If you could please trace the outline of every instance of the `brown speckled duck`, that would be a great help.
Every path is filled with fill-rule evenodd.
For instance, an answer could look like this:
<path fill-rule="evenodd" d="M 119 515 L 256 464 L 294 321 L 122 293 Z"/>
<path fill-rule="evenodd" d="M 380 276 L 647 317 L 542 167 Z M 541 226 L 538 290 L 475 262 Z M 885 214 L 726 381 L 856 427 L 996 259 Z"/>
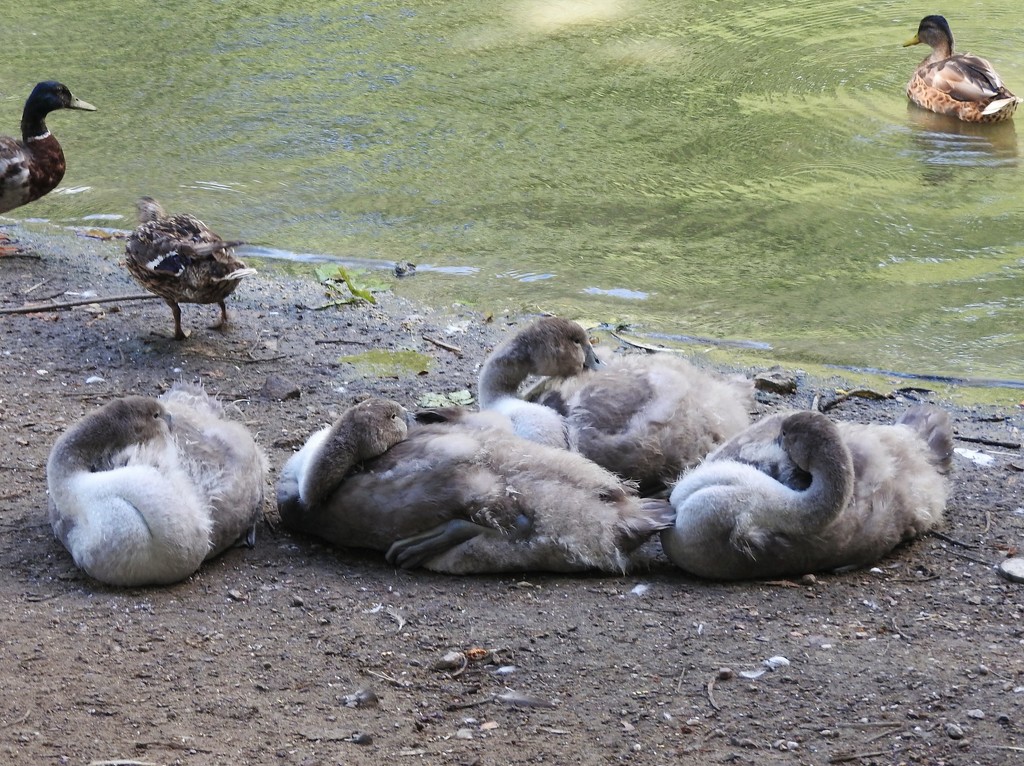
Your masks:
<path fill-rule="evenodd" d="M 58 82 L 46 81 L 37 84 L 26 101 L 21 122 L 22 140 L 0 135 L 0 214 L 4 213 L 38 199 L 53 190 L 63 178 L 66 167 L 64 155 L 58 140 L 48 130 L 44 120 L 50 112 L 60 109 L 95 111 L 96 107 L 74 96 L 66 86 Z"/>
<path fill-rule="evenodd" d="M 749 380 L 731 379 L 697 367 L 669 353 L 611 355 L 599 364 L 582 327 L 568 320 L 548 317 L 523 328 L 493 351 L 482 368 L 479 379 L 479 405 L 510 416 L 519 436 L 555 445 L 561 433 L 563 444 L 625 479 L 638 483 L 642 492 L 656 491 L 676 479 L 683 469 L 695 464 L 726 439 L 749 425 L 748 410 L 753 406 L 753 386 Z M 529 374 L 552 376 L 526 392 L 524 402 L 518 398 L 518 389 Z"/>
<path fill-rule="evenodd" d="M 934 112 L 953 116 L 965 121 L 982 123 L 997 122 L 1011 118 L 1021 100 L 1006 88 L 990 63 L 986 60 L 968 53 L 954 53 L 954 39 L 946 19 L 939 15 L 929 15 L 921 20 L 917 34 L 903 45 L 908 46 L 924 43 L 932 47 L 932 52 L 916 69 L 907 86 L 907 95 L 917 105 Z"/>
<path fill-rule="evenodd" d="M 171 308 L 174 320 L 174 339 L 183 340 L 188 336 L 182 329 L 179 303 L 218 304 L 221 311 L 220 320 L 212 329 L 223 329 L 228 322 L 225 300 L 237 287 L 241 279 L 257 273 L 233 255 L 232 248 L 242 242 L 227 242 L 208 228 L 202 221 L 188 214 L 169 216 L 152 197 L 142 197 L 137 204 L 140 224 L 131 234 L 126 245 L 125 265 L 133 277 L 146 289 L 164 299 Z"/>
<path fill-rule="evenodd" d="M 620 573 L 630 566 L 632 553 L 648 536 L 672 523 L 671 507 L 665 500 L 642 500 L 611 473 L 577 454 L 525 440 L 513 434 L 505 417 L 494 412 L 431 411 L 429 425 L 408 424 L 404 409 L 391 400 L 371 399 L 347 409 L 333 425 L 314 434 L 282 469 L 276 490 L 282 522 L 292 529 L 317 536 L 339 546 L 368 548 L 385 552 L 388 562 L 404 568 L 420 567 L 452 574 L 539 571 L 573 572 L 591 569 Z"/>
<path fill-rule="evenodd" d="M 778 413 L 763 419 L 721 446 L 705 462 L 682 476 L 669 497 L 676 511 L 676 524 L 661 533 L 662 544 L 670 559 L 684 570 L 708 578 L 731 580 L 778 577 L 870 565 L 902 542 L 941 526 L 948 490 L 946 475 L 951 470 L 952 432 L 947 413 L 929 404 L 911 407 L 894 425 L 868 425 L 832 421 L 822 413 L 810 411 Z"/>
<path fill-rule="evenodd" d="M 54 533 L 72 555 L 76 564 L 93 578 L 112 585 L 128 587 L 174 583 L 191 575 L 205 561 L 240 543 L 254 544 L 256 522 L 262 509 L 267 467 L 263 453 L 243 426 L 224 418 L 220 405 L 197 387 L 178 384 L 158 399 L 134 395 L 117 399 L 85 415 L 58 438 L 50 452 L 46 470 L 49 493 L 49 516 Z"/>

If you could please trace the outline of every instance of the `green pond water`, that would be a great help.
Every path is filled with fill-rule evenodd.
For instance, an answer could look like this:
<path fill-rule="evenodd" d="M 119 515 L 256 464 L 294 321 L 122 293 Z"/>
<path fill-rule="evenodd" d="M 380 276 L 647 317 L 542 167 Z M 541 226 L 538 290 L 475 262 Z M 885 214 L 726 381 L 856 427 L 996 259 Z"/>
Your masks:
<path fill-rule="evenodd" d="M 1024 384 L 1024 238 L 1020 152 L 1014 124 L 970 127 L 910 108 L 902 89 L 927 49 L 900 47 L 934 6 L 908 2 L 622 0 L 377 2 L 78 0 L 72 3 L 19 3 L 5 9 L 5 49 L 0 91 L 0 129 L 14 134 L 25 97 L 36 80 L 59 79 L 100 111 L 55 113 L 47 123 L 64 145 L 70 166 L 60 191 L 9 215 L 16 219 L 131 228 L 135 197 L 151 193 L 171 209 L 196 213 L 225 236 L 260 243 L 249 254 L 261 269 L 314 270 L 310 261 L 327 258 L 385 268 L 397 260 L 421 265 L 415 277 L 393 281 L 396 292 L 438 303 L 463 302 L 487 311 L 544 309 L 599 322 L 626 323 L 649 342 L 695 337 L 721 341 L 755 364 L 831 365 Z M 960 49 L 989 57 L 1011 89 L 1024 94 L 1024 17 L 1013 0 L 945 8 Z"/>

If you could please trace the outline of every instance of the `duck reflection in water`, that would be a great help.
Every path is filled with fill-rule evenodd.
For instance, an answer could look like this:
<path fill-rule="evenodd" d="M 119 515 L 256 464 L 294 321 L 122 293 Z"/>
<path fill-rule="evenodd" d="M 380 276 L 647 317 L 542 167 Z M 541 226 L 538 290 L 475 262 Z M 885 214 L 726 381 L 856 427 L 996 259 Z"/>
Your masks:
<path fill-rule="evenodd" d="M 915 149 L 914 153 L 928 169 L 926 176 L 929 181 L 940 183 L 954 180 L 955 175 L 946 169 L 953 167 L 1012 167 L 1018 165 L 1018 150 L 1016 132 L 1012 121 L 984 124 L 966 122 L 953 117 L 924 110 L 912 103 L 908 103 L 908 120 Z"/>

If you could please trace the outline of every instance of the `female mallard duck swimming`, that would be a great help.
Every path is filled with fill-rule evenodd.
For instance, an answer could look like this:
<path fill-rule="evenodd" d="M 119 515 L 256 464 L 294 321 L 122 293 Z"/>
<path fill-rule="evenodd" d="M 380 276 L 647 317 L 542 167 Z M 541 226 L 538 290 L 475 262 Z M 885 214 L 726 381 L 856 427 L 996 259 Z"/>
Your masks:
<path fill-rule="evenodd" d="M 894 426 L 835 423 L 819 412 L 779 413 L 760 421 L 721 446 L 705 462 L 682 477 L 669 497 L 677 513 L 675 526 L 660 533 L 668 558 L 682 568 L 703 577 L 732 580 L 773 577 L 869 565 L 901 543 L 941 525 L 948 489 L 945 477 L 951 468 L 952 434 L 948 415 L 934 406 L 920 405 L 910 408 Z"/>
<path fill-rule="evenodd" d="M 226 242 L 195 217 L 187 214 L 167 216 L 159 204 L 150 197 L 142 197 L 137 204 L 140 224 L 131 234 L 126 245 L 125 265 L 133 277 L 146 289 L 163 298 L 171 308 L 175 324 L 174 339 L 183 340 L 188 336 L 182 329 L 179 303 L 218 304 L 221 310 L 220 322 L 212 327 L 218 329 L 225 327 L 228 321 L 225 299 L 235 290 L 241 279 L 257 272 L 232 255 L 232 248 L 242 242 Z"/>
<path fill-rule="evenodd" d="M 47 128 L 45 118 L 50 112 L 60 109 L 70 109 L 94 111 L 96 107 L 75 97 L 66 86 L 58 82 L 46 81 L 37 84 L 26 101 L 21 122 L 22 140 L 0 135 L 0 213 L 4 213 L 40 198 L 55 188 L 63 178 L 66 169 L 65 160 L 60 144 Z"/>
<path fill-rule="evenodd" d="M 362 547 L 386 552 L 387 561 L 405 568 L 421 567 L 451 574 L 484 573 L 536 570 L 570 572 L 592 569 L 622 573 L 630 563 L 630 553 L 654 532 L 672 524 L 671 509 L 665 500 L 641 500 L 613 475 L 575 453 L 523 440 L 509 431 L 507 420 L 493 413 L 447 413 L 440 422 L 408 425 L 404 409 L 393 401 L 371 399 L 347 409 L 333 425 L 314 434 L 283 468 L 276 491 L 282 522 L 292 529 L 317 536 L 339 546 Z"/>
<path fill-rule="evenodd" d="M 955 54 L 953 35 L 945 18 L 938 15 L 930 15 L 921 20 L 917 34 L 903 45 L 908 46 L 924 43 L 932 47 L 932 52 L 916 69 L 907 86 L 907 95 L 916 104 L 928 110 L 953 116 L 965 121 L 986 123 L 1002 121 L 1012 116 L 1021 100 L 1007 89 L 988 61 L 968 53 Z"/>
<path fill-rule="evenodd" d="M 158 399 L 136 396 L 117 399 L 83 417 L 54 442 L 47 464 L 50 521 L 55 535 L 71 553 L 76 564 L 96 579 L 118 587 L 174 583 L 194 573 L 202 562 L 243 541 L 254 544 L 255 524 L 263 504 L 267 460 L 243 425 L 223 419 L 221 406 L 196 387 L 176 386 Z"/>
<path fill-rule="evenodd" d="M 614 356 L 599 366 L 584 330 L 576 323 L 556 318 L 543 318 L 510 337 L 489 356 L 479 375 L 479 398 L 481 407 L 509 414 L 519 435 L 540 441 L 536 434 L 555 432 L 547 420 L 554 419 L 568 436 L 563 439 L 571 448 L 627 480 L 637 482 L 643 492 L 659 489 L 750 422 L 748 412 L 754 401 L 751 382 L 729 379 L 700 369 L 666 352 L 650 355 L 627 354 Z M 533 388 L 526 396 L 529 402 L 518 400 L 518 388 L 529 374 L 554 376 Z"/>

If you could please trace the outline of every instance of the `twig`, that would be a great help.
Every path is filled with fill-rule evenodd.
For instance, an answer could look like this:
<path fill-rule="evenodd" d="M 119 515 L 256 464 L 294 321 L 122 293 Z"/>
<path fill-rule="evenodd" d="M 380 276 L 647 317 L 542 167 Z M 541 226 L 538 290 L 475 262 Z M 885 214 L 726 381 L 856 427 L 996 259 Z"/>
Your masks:
<path fill-rule="evenodd" d="M 979 746 L 988 749 L 1004 750 L 1011 751 L 1020 752 L 1024 752 L 1024 747 L 1015 746 L 1011 746 L 991 745 L 984 744 Z"/>
<path fill-rule="evenodd" d="M 858 722 L 842 723 L 836 724 L 836 728 L 867 728 L 888 727 L 890 728 L 903 726 L 903 723 L 895 721 L 878 721 L 876 722 Z"/>
<path fill-rule="evenodd" d="M 831 764 L 847 762 L 864 758 L 873 757 L 897 752 L 901 749 L 897 749 L 892 751 L 886 750 L 839 755 L 831 757 L 828 762 Z"/>
<path fill-rule="evenodd" d="M 365 670 L 368 674 L 386 681 L 399 688 L 407 688 L 415 685 L 410 682 L 402 681 L 389 675 L 372 670 Z"/>
<path fill-rule="evenodd" d="M 140 749 L 157 748 L 161 748 L 186 751 L 194 751 L 200 753 L 212 753 L 212 750 L 198 748 L 195 745 L 170 741 L 138 741 L 135 746 Z M 126 763 L 136 763 L 134 762 L 123 762 Z"/>
<path fill-rule="evenodd" d="M 954 438 L 959 441 L 981 444 L 987 446 L 1009 449 L 1020 449 L 1022 445 L 1018 442 L 1005 441 L 992 439 L 988 439 L 983 437 L 973 437 L 960 435 L 956 435 Z"/>
<path fill-rule="evenodd" d="M 462 356 L 463 350 L 459 347 L 423 334 L 422 338 L 427 341 L 443 349 L 450 351 L 458 356 Z"/>
<path fill-rule="evenodd" d="M 52 279 L 48 278 L 40 282 L 39 282 L 32 286 L 23 290 L 21 294 L 26 295 L 51 281 Z"/>
<path fill-rule="evenodd" d="M 708 700 L 712 708 L 717 711 L 721 710 L 720 706 L 716 702 L 713 693 L 715 682 L 715 676 L 712 676 L 707 682 L 705 687 Z"/>
<path fill-rule="evenodd" d="M 994 567 L 995 564 L 977 557 L 952 549 L 947 549 L 949 553 L 962 558 L 989 567 Z"/>
<path fill-rule="evenodd" d="M 26 711 L 24 715 L 17 719 L 0 725 L 0 729 L 5 729 L 13 727 L 23 723 L 28 720 L 31 711 Z"/>
<path fill-rule="evenodd" d="M 966 543 L 958 540 L 938 531 L 932 531 L 931 534 L 949 543 L 963 548 L 972 549 L 979 547 L 977 544 Z"/>
<path fill-rule="evenodd" d="M 335 344 L 369 345 L 372 344 L 368 341 L 343 338 L 333 338 L 331 339 L 318 339 L 314 341 L 314 345 Z"/>
<path fill-rule="evenodd" d="M 451 703 L 445 707 L 449 711 L 461 710 L 494 702 L 496 698 L 495 694 L 475 701 L 456 703 Z"/>
<path fill-rule="evenodd" d="M 895 730 L 886 730 L 880 732 L 877 734 L 870 737 L 864 741 L 864 745 L 872 743 L 885 737 L 893 734 Z"/>
<path fill-rule="evenodd" d="M 901 631 L 896 622 L 895 618 L 892 618 L 892 626 L 894 630 L 898 635 L 909 643 L 912 639 L 907 635 Z"/>
<path fill-rule="evenodd" d="M 155 763 L 142 761 L 117 759 L 115 760 L 90 761 L 88 766 L 159 766 Z"/>
<path fill-rule="evenodd" d="M 80 306 L 105 303 L 158 299 L 159 296 L 148 293 L 136 294 L 77 300 L 47 306 L 43 305 L 28 306 L 0 309 L 0 314 L 22 314 L 58 311 Z"/>

